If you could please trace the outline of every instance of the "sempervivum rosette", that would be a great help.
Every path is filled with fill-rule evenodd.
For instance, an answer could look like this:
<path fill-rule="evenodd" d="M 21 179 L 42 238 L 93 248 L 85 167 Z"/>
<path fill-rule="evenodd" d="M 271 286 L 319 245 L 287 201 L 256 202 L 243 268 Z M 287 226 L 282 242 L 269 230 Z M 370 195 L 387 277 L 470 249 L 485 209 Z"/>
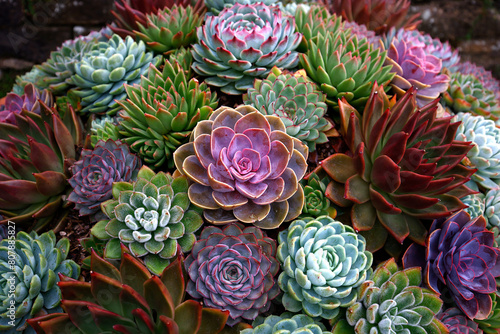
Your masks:
<path fill-rule="evenodd" d="M 214 112 L 208 121 L 201 121 L 193 131 L 192 142 L 183 145 L 174 152 L 175 165 L 180 172 L 186 175 L 194 182 L 189 189 L 189 198 L 196 205 L 204 209 L 204 217 L 215 224 L 223 224 L 237 220 L 247 223 L 252 223 L 259 227 L 268 229 L 277 227 L 284 221 L 292 220 L 300 214 L 304 201 L 303 191 L 299 184 L 306 171 L 308 151 L 307 147 L 298 140 L 286 134 L 285 126 L 279 117 L 271 115 L 264 116 L 251 106 L 241 106 L 235 109 L 222 107 Z"/>
<path fill-rule="evenodd" d="M 185 266 L 190 278 L 186 290 L 192 297 L 203 300 L 204 305 L 211 307 L 229 311 L 228 325 L 232 326 L 243 319 L 252 320 L 259 314 L 267 311 L 271 304 L 271 300 L 278 295 L 279 289 L 273 278 L 279 270 L 279 262 L 275 259 L 276 249 L 275 241 L 265 236 L 261 230 L 253 226 L 242 229 L 236 224 L 230 224 L 222 229 L 212 226 L 208 227 L 203 230 L 198 242 L 194 246 L 190 255 L 186 258 Z"/>
<path fill-rule="evenodd" d="M 283 271 L 280 275 L 278 282 L 280 287 L 284 292 L 282 303 L 287 311 L 298 312 L 303 311 L 310 316 L 331 319 L 337 316 L 339 312 L 339 307 L 348 307 L 356 301 L 358 295 L 356 288 L 362 284 L 370 274 L 370 269 L 372 262 L 372 254 L 365 250 L 365 241 L 363 237 L 355 233 L 352 227 L 344 225 L 328 216 L 322 216 L 316 219 L 306 218 L 292 222 L 288 229 L 281 232 L 278 237 L 279 244 L 277 257 L 283 267 Z"/>
<path fill-rule="evenodd" d="M 0 122 L 3 122 L 11 124 L 17 124 L 15 114 L 21 114 L 22 110 L 25 110 L 40 115 L 42 106 L 41 107 L 40 101 L 44 103 L 47 107 L 52 108 L 54 104 L 53 95 L 47 90 L 39 90 L 31 83 L 24 86 L 24 94 L 20 95 L 13 93 L 7 94 L 4 105 L 0 106 Z"/>
<path fill-rule="evenodd" d="M 298 60 L 298 53 L 294 51 L 300 43 L 302 37 L 301 33 L 294 33 L 294 17 L 283 15 L 277 6 L 268 6 L 262 3 L 243 5 L 237 3 L 233 7 L 225 9 L 217 16 L 211 16 L 207 18 L 205 24 L 197 30 L 198 44 L 193 45 L 193 70 L 200 75 L 207 76 L 204 81 L 209 84 L 221 88 L 222 92 L 229 94 L 236 95 L 244 93 L 247 89 L 252 87 L 255 77 L 265 77 L 273 66 L 284 69 L 296 67 Z"/>
<path fill-rule="evenodd" d="M 448 87 L 449 79 L 448 75 L 440 74 L 442 69 L 442 61 L 437 57 L 429 53 L 425 49 L 425 43 L 414 37 L 403 40 L 393 39 L 388 49 L 386 61 L 386 65 L 392 65 L 392 72 L 396 74 L 391 83 L 393 89 L 399 97 L 412 87 L 417 88 L 416 93 L 418 106 L 422 107 L 439 97 L 441 93 L 445 92 Z"/>
<path fill-rule="evenodd" d="M 83 149 L 79 160 L 72 167 L 73 176 L 68 181 L 73 189 L 67 200 L 76 204 L 75 208 L 79 210 L 79 215 L 91 215 L 97 213 L 100 209 L 101 203 L 112 198 L 112 188 L 113 182 L 128 181 L 133 180 L 142 164 L 139 158 L 133 154 L 131 154 L 127 145 L 118 141 L 108 140 L 107 142 L 99 141 L 93 150 Z"/>
<path fill-rule="evenodd" d="M 426 282 L 433 291 L 440 293 L 443 285 L 449 289 L 455 303 L 469 318 L 486 319 L 492 308 L 492 302 L 490 294 L 496 291 L 496 283 L 495 278 L 500 276 L 500 249 L 494 247 L 494 234 L 486 229 L 486 220 L 481 216 L 470 221 L 470 216 L 463 210 L 446 219 L 438 219 L 433 222 L 427 242 L 427 248 L 414 244 L 409 247 L 403 258 L 404 268 L 418 266 L 424 269 L 424 277 Z"/>
<path fill-rule="evenodd" d="M 493 77 L 491 71 L 487 71 L 484 67 L 478 66 L 475 64 L 467 61 L 458 65 L 457 72 L 465 74 L 471 74 L 477 77 L 481 82 L 485 88 L 489 90 L 494 92 L 498 99 L 500 100 L 500 81 Z"/>
<path fill-rule="evenodd" d="M 484 215 L 485 211 L 485 196 L 481 193 L 477 193 L 479 194 L 472 194 L 461 198 L 461 201 L 468 207 L 463 209 L 473 218 L 480 217 L 478 216 Z"/>
<path fill-rule="evenodd" d="M 449 330 L 449 334 L 482 334 L 483 332 L 479 327 L 477 323 L 470 319 L 466 317 L 460 309 L 453 307 L 443 311 L 438 314 L 438 318 L 446 327 Z"/>

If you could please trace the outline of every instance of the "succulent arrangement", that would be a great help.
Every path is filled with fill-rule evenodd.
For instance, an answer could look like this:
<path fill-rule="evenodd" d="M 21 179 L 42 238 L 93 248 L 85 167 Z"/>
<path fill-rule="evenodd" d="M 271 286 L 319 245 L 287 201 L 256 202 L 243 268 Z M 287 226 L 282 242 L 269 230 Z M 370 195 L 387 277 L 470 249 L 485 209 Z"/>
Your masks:
<path fill-rule="evenodd" d="M 418 30 L 418 15 L 408 15 L 411 0 L 115 0 L 114 21 L 107 28 L 64 42 L 47 60 L 16 79 L 11 91 L 0 103 L 0 333 L 53 334 L 393 334 L 500 333 L 500 82 L 482 67 L 463 61 L 451 45 Z"/>

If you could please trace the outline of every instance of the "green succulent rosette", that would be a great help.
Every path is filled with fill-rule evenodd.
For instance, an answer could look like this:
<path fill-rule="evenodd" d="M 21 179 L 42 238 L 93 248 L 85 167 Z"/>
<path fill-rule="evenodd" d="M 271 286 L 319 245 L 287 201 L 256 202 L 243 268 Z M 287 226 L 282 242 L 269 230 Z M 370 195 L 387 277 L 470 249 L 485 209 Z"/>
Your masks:
<path fill-rule="evenodd" d="M 299 217 L 299 219 L 307 217 L 318 217 L 326 215 L 335 218 L 337 214 L 337 210 L 333 206 L 330 201 L 325 195 L 327 187 L 330 181 L 327 175 L 322 178 L 317 174 L 314 171 L 301 181 L 300 182 L 304 190 L 305 201 L 303 206 L 302 213 Z"/>
<path fill-rule="evenodd" d="M 80 274 L 80 267 L 72 260 L 66 260 L 70 247 L 69 239 L 63 238 L 56 242 L 56 237 L 53 231 L 39 235 L 34 231 L 29 234 L 22 231 L 16 235 L 15 240 L 4 239 L 0 243 L 0 332 L 6 334 L 34 334 L 35 330 L 26 324 L 26 320 L 43 314 L 61 312 L 61 292 L 57 284 L 59 280 L 59 273 L 77 280 Z M 10 308 L 14 307 L 15 320 L 10 318 Z M 15 287 L 15 291 L 11 291 L 11 287 Z"/>
<path fill-rule="evenodd" d="M 500 189 L 496 188 L 488 191 L 484 197 L 484 215 L 487 221 L 489 227 L 500 227 Z"/>
<path fill-rule="evenodd" d="M 132 86 L 126 85 L 128 99 L 119 103 L 124 108 L 121 112 L 120 133 L 123 141 L 130 145 L 131 150 L 136 153 L 149 165 L 155 168 L 166 164 L 172 168 L 174 163 L 172 157 L 173 152 L 180 146 L 189 141 L 190 133 L 198 123 L 209 118 L 218 103 L 216 94 L 211 92 L 205 83 L 200 84 L 195 78 L 189 80 L 179 63 L 166 61 L 162 72 L 152 65 L 141 79 L 140 83 Z"/>
<path fill-rule="evenodd" d="M 330 333 L 323 324 L 308 316 L 303 314 L 298 314 L 294 315 L 288 312 L 285 312 L 279 316 L 275 315 L 272 315 L 265 318 L 259 317 L 254 320 L 252 324 L 253 328 L 245 329 L 240 332 L 240 334 L 326 334 Z"/>
<path fill-rule="evenodd" d="M 150 64 L 158 66 L 162 60 L 161 56 L 153 57 L 153 52 L 146 52 L 145 44 L 141 41 L 135 42 L 132 37 L 128 36 L 123 40 L 119 35 L 113 35 L 109 41 L 96 43 L 90 51 L 84 54 L 81 60 L 75 64 L 75 74 L 70 78 L 70 82 L 78 88 L 73 91 L 76 96 L 81 98 L 82 113 L 94 113 L 114 115 L 120 108 L 117 102 L 126 98 L 126 94 L 124 84 L 133 84 L 140 81 L 140 76 L 146 72 Z"/>
<path fill-rule="evenodd" d="M 474 218 L 478 217 L 482 215 L 484 216 L 485 210 L 485 197 L 483 194 L 479 193 L 478 194 L 474 194 L 468 195 L 462 198 L 461 197 L 462 204 L 463 203 L 468 206 L 463 210 L 465 211 L 470 215 L 471 219 Z"/>
<path fill-rule="evenodd" d="M 24 93 L 24 88 L 29 84 L 33 84 L 36 88 L 41 90 L 41 87 L 37 86 L 36 83 L 40 78 L 44 76 L 44 73 L 41 71 L 35 66 L 29 71 L 22 75 L 16 77 L 15 84 L 14 84 L 11 92 L 17 95 L 22 96 Z"/>
<path fill-rule="evenodd" d="M 340 307 L 347 307 L 356 302 L 358 295 L 357 289 L 370 275 L 373 257 L 371 253 L 365 250 L 365 241 L 363 237 L 355 233 L 353 229 L 327 216 L 322 216 L 315 219 L 308 218 L 293 221 L 289 228 L 279 233 L 278 239 L 279 245 L 276 258 L 281 262 L 283 270 L 278 279 L 278 284 L 284 292 L 282 303 L 286 310 L 293 312 L 303 312 L 309 316 L 330 319 L 338 316 Z"/>
<path fill-rule="evenodd" d="M 116 141 L 120 139 L 120 135 L 118 129 L 118 124 L 121 118 L 106 115 L 101 117 L 94 117 L 91 123 L 90 134 L 91 132 L 91 143 L 92 147 L 96 146 L 97 142 L 101 140 L 105 142 L 110 139 Z"/>
<path fill-rule="evenodd" d="M 183 47 L 181 47 L 169 53 L 168 60 L 171 64 L 174 64 L 175 62 L 179 63 L 179 64 L 185 72 L 186 78 L 189 79 L 192 77 L 192 70 L 191 66 L 193 62 L 193 59 L 190 48 L 187 49 Z"/>
<path fill-rule="evenodd" d="M 481 320 L 475 320 L 475 321 L 483 331 L 484 334 L 498 334 L 500 327 L 500 291 L 495 294 L 491 294 L 492 300 L 492 309 L 487 319 Z"/>
<path fill-rule="evenodd" d="M 173 178 L 170 174 L 162 172 L 155 174 L 150 168 L 143 166 L 139 171 L 136 182 L 114 182 L 113 187 L 113 199 L 104 202 L 101 207 L 108 219 L 100 221 L 92 228 L 91 232 L 97 239 L 108 240 L 104 253 L 105 257 L 111 259 L 119 259 L 121 255 L 120 242 L 127 246 L 133 256 L 143 259 L 149 270 L 158 275 L 170 264 L 172 258 L 178 254 L 179 250 L 185 253 L 191 250 L 196 240 L 194 233 L 200 228 L 203 223 L 201 216 L 201 210 L 191 204 L 188 195 L 188 182 L 185 176 Z"/>

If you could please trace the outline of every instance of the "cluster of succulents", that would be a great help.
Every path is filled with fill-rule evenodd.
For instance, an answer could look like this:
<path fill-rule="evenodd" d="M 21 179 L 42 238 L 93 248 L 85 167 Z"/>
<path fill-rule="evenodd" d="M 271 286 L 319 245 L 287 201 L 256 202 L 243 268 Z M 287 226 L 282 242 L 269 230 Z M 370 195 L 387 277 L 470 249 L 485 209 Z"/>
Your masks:
<path fill-rule="evenodd" d="M 116 0 L 112 14 L 116 20 L 106 28 L 65 42 L 48 59 L 17 78 L 12 90 L 0 103 L 0 333 L 49 334 L 327 334 L 492 334 L 500 332 L 500 82 L 482 67 L 461 60 L 450 44 L 417 30 L 418 15 L 409 14 L 410 0 Z"/>

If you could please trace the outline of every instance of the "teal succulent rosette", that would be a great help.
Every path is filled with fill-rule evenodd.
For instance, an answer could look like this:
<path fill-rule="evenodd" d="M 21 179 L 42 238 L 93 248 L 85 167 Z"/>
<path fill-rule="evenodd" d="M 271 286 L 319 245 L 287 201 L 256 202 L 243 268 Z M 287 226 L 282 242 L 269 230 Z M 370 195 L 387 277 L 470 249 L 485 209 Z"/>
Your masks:
<path fill-rule="evenodd" d="M 293 312 L 303 312 L 312 317 L 319 317 L 331 319 L 339 315 L 339 307 L 348 307 L 357 300 L 357 289 L 371 274 L 372 254 L 365 250 L 365 239 L 360 235 L 356 234 L 352 227 L 344 225 L 328 216 L 322 216 L 315 219 L 308 218 L 293 221 L 288 229 L 281 232 L 278 237 L 279 245 L 277 253 L 277 257 L 282 265 L 283 271 L 280 275 L 278 281 L 279 286 L 284 292 L 282 302 L 286 310 Z"/>
<path fill-rule="evenodd" d="M 298 314 L 294 315 L 288 312 L 286 312 L 279 316 L 272 315 L 265 318 L 259 317 L 252 322 L 253 328 L 245 329 L 240 332 L 240 334 L 329 334 L 324 325 L 318 321 L 304 314 Z"/>

